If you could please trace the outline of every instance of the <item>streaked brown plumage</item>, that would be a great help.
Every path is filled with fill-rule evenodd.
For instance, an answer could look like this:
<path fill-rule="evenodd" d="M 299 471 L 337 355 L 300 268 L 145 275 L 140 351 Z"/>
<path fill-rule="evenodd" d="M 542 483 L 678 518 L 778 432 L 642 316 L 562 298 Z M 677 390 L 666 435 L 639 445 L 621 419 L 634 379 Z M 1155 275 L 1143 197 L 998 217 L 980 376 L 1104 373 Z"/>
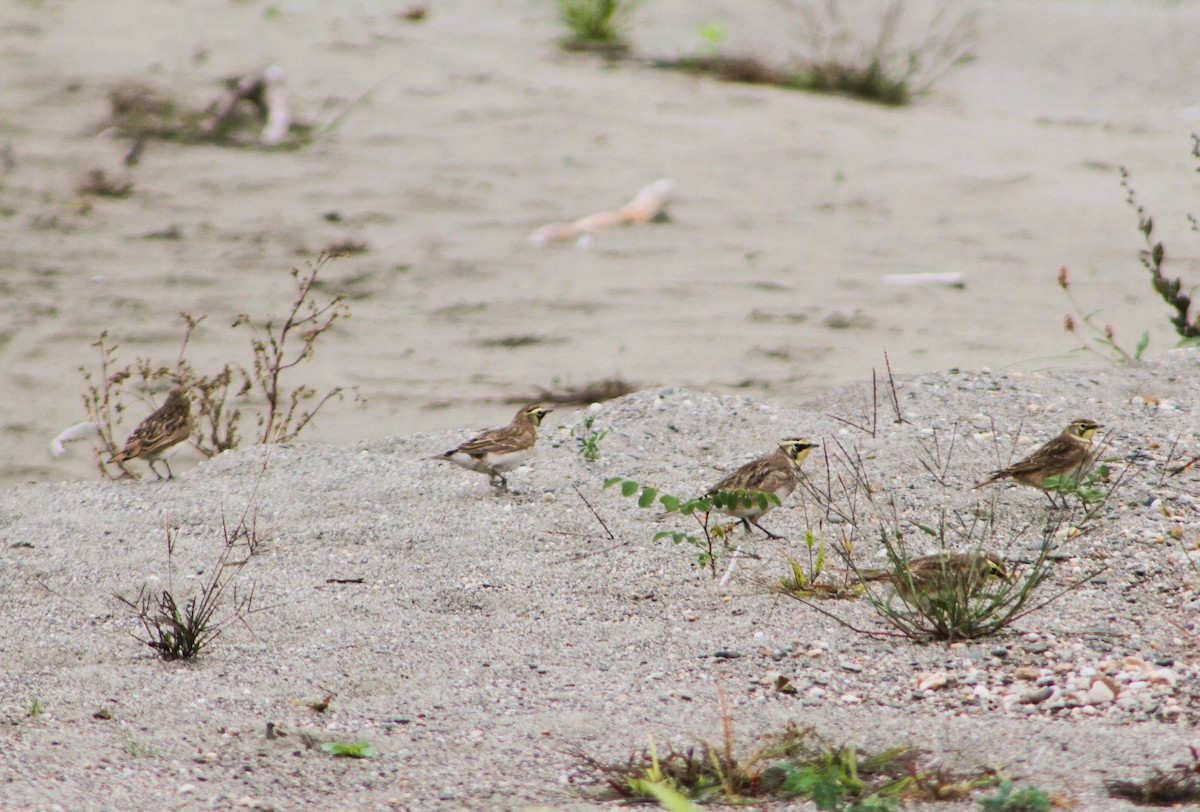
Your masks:
<path fill-rule="evenodd" d="M 504 427 L 487 431 L 450 450 L 430 459 L 446 460 L 473 471 L 489 474 L 491 484 L 502 491 L 507 491 L 507 480 L 503 473 L 516 467 L 532 455 L 536 443 L 537 429 L 545 416 L 553 410 L 545 408 L 538 404 L 531 404 L 519 410 L 510 424 Z"/>
<path fill-rule="evenodd" d="M 813 448 L 820 446 L 804 438 L 789 438 L 780 441 L 778 449 L 773 453 L 749 462 L 718 482 L 705 493 L 705 498 L 711 498 L 721 491 L 738 490 L 756 491 L 773 494 L 781 499 L 791 494 L 797 484 L 797 470 Z M 752 524 L 771 538 L 782 538 L 760 526 L 756 520 L 774 507 L 769 504 L 764 507 L 756 503 L 748 507 L 725 508 L 721 511 L 740 519 L 749 533 Z"/>
<path fill-rule="evenodd" d="M 1007 581 L 1011 578 L 1001 558 L 993 553 L 974 552 L 965 554 L 953 553 L 942 553 L 911 559 L 904 570 L 859 570 L 857 574 L 861 582 L 890 581 L 899 596 L 907 602 L 942 595 L 950 596 L 975 595 L 985 587 L 989 579 L 996 578 Z"/>
<path fill-rule="evenodd" d="M 138 458 L 144 459 L 159 479 L 164 479 L 154 465 L 160 458 L 167 467 L 169 480 L 174 477 L 166 458 L 177 450 L 178 446 L 188 440 L 194 428 L 190 396 L 185 388 L 180 387 L 171 391 L 163 405 L 141 422 L 127 440 L 123 449 L 108 460 L 111 464 Z"/>
<path fill-rule="evenodd" d="M 973 487 L 978 488 L 1008 478 L 1030 487 L 1043 488 L 1045 480 L 1052 477 L 1070 475 L 1081 476 L 1092 463 L 1092 437 L 1103 426 L 1090 419 L 1075 419 L 1058 435 L 1040 447 L 1030 456 L 1008 467 L 992 472 L 989 477 Z"/>

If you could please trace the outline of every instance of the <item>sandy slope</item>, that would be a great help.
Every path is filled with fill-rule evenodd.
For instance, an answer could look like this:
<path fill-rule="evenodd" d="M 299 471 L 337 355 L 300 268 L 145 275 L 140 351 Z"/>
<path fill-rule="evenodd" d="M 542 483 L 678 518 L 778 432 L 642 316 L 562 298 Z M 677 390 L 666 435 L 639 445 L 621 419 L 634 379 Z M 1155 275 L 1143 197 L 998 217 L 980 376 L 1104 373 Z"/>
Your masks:
<path fill-rule="evenodd" d="M 2 482 L 94 477 L 86 450 L 58 462 L 45 454 L 49 438 L 81 418 L 79 366 L 96 364 L 90 343 L 105 329 L 124 353 L 170 364 L 178 350 L 179 310 L 210 316 L 190 350 L 200 368 L 249 361 L 245 334 L 228 327 L 237 312 L 277 316 L 289 301 L 287 270 L 338 239 L 364 240 L 371 249 L 330 268 L 331 289 L 349 295 L 354 314 L 302 373 L 317 386 L 354 385 L 367 403 L 332 408 L 310 439 L 337 442 L 493 422 L 499 398 L 619 374 L 637 383 L 745 389 L 787 404 L 869 374 L 887 350 L 898 371 L 1061 364 L 1074 343 L 1059 328 L 1066 305 L 1052 281 L 1059 264 L 1073 268 L 1083 308 L 1099 307 L 1128 347 L 1148 328 L 1156 352 L 1173 340 L 1135 261 L 1138 239 L 1115 170 L 1127 164 L 1167 239 L 1177 273 L 1196 273 L 1183 215 L 1196 201 L 1188 132 L 1200 126 L 1194 81 L 1200 62 L 1193 40 L 1200 9 L 1175 2 L 973 2 L 978 59 L 939 82 L 933 95 L 903 110 L 708 81 L 561 53 L 552 42 L 560 31 L 546 2 L 431 3 L 427 22 L 409 25 L 390 3 L 156 3 L 11 3 L 0 29 L 0 139 L 8 157 L 0 169 L 2 330 L 0 377 L 6 396 Z M 119 173 L 127 145 L 97 131 L 111 86 L 126 79 L 150 81 L 197 107 L 212 99 L 217 79 L 271 62 L 286 68 L 300 115 L 324 124 L 351 108 L 329 137 L 302 151 L 282 153 L 152 144 L 130 176 L 135 195 L 81 206 L 74 190 L 89 168 Z M 698 48 L 700 24 L 723 20 L 729 49 L 781 56 L 797 50 L 797 17 L 780 3 L 662 2 L 640 7 L 631 37 L 639 54 L 675 55 Z M 666 175 L 679 184 L 671 223 L 602 234 L 591 250 L 530 248 L 522 238 L 535 226 L 620 205 L 645 183 Z M 897 290 L 879 283 L 886 273 L 962 272 L 966 289 Z M 146 238 L 175 226 L 179 240 Z M 931 7 L 914 2 L 914 25 Z"/>
<path fill-rule="evenodd" d="M 884 399 L 874 437 L 846 425 L 870 420 L 870 386 L 861 382 L 801 407 L 678 389 L 650 390 L 594 408 L 598 428 L 609 429 L 600 463 L 583 463 L 566 431 L 581 415 L 558 413 L 545 425 L 536 462 L 511 474 L 514 495 L 497 498 L 479 475 L 423 458 L 462 437 L 460 432 L 395 436 L 344 447 L 316 444 L 230 452 L 170 482 L 32 484 L 0 492 L 0 575 L 6 608 L 0 617 L 0 807 L 7 809 L 423 809 L 591 808 L 573 748 L 621 761 L 652 735 L 665 747 L 720 735 L 715 678 L 723 675 L 739 737 L 746 742 L 795 720 L 831 739 L 879 748 L 914 742 L 964 768 L 991 764 L 1093 810 L 1131 808 L 1104 798 L 1102 781 L 1174 764 L 1194 741 L 1197 579 L 1182 553 L 1198 544 L 1197 474 L 1165 475 L 1165 470 L 1196 453 L 1197 357 L 1186 352 L 1163 364 L 1056 375 L 929 375 L 897 382 L 901 424 Z M 950 648 L 856 635 L 821 614 L 765 594 L 755 581 L 783 575 L 782 552 L 802 557 L 805 529 L 831 541 L 844 531 L 798 494 L 766 522 L 791 541 L 757 542 L 726 590 L 691 565 L 689 552 L 650 538 L 665 525 L 600 483 L 620 474 L 688 495 L 792 433 L 817 437 L 825 449 L 856 449 L 878 493 L 896 497 L 904 521 L 935 524 L 943 511 L 985 506 L 1000 517 L 992 547 L 1019 569 L 1040 542 L 1026 527 L 1045 516 L 1045 500 L 1027 489 L 965 490 L 1006 455 L 1022 453 L 1081 413 L 1105 423 L 1120 487 L 1086 534 L 1056 540 L 1059 562 L 1044 595 L 1099 567 L 1104 574 L 999 637 Z M 226 575 L 244 591 L 252 586 L 264 611 L 229 627 L 197 665 L 163 664 L 129 635 L 137 626 L 112 596 L 169 586 L 182 596 L 210 575 L 221 546 L 221 524 L 255 509 L 261 553 Z M 1005 701 L 1032 689 L 1021 668 L 1054 684 L 1119 670 L 1130 656 L 1172 671 L 1176 685 L 1124 684 L 1118 702 L 1071 709 Z M 373 742 L 380 754 L 366 762 L 339 761 L 307 745 L 353 739 Z M 880 561 L 870 511 L 863 506 L 855 554 L 864 566 Z M 936 434 L 947 454 L 940 484 L 914 465 Z M 826 605 L 860 628 L 879 629 L 863 600 Z M 921 693 L 918 682 L 940 670 L 959 684 Z M 615 537 L 609 541 L 571 486 L 586 494 Z M 791 677 L 798 695 L 774 693 L 772 671 Z M 330 712 L 318 716 L 301 705 L 336 693 Z M 173 584 L 164 558 L 168 527 L 176 540 Z M 908 523 L 906 541 L 925 553 L 932 542 Z M 816 482 L 825 479 L 823 458 L 807 465 Z M 44 714 L 26 715 L 36 696 Z M 267 738 L 268 722 L 286 734 Z"/>

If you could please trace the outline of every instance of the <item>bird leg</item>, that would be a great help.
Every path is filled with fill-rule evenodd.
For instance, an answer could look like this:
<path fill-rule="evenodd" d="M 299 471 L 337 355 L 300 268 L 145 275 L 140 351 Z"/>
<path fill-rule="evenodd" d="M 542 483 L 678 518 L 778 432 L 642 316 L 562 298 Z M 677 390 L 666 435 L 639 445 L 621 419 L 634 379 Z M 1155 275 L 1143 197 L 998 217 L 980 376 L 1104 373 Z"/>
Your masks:
<path fill-rule="evenodd" d="M 768 538 L 775 540 L 784 539 L 785 537 L 781 535 L 773 533 L 760 525 L 756 522 L 750 519 L 743 519 L 743 521 L 746 525 L 747 532 L 750 533 L 750 525 L 752 525 L 765 533 Z"/>
<path fill-rule="evenodd" d="M 491 483 L 499 492 L 506 493 L 508 492 L 508 485 L 506 477 L 500 472 L 493 470 L 491 474 Z"/>
<path fill-rule="evenodd" d="M 156 476 L 159 481 L 163 480 L 162 476 L 155 466 L 155 461 L 151 460 L 147 460 L 148 464 L 152 472 L 156 473 Z"/>

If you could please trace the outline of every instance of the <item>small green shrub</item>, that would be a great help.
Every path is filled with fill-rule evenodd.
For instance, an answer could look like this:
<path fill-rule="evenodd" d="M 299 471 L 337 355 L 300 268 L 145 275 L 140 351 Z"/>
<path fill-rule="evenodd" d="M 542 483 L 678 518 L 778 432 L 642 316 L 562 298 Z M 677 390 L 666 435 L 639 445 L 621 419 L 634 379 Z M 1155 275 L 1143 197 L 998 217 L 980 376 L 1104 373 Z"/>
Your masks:
<path fill-rule="evenodd" d="M 660 531 L 653 536 L 654 541 L 669 537 L 676 545 L 686 544 L 696 550 L 696 565 L 701 568 L 708 568 L 715 579 L 719 560 L 737 549 L 728 544 L 736 527 L 736 522 L 724 524 L 711 522 L 713 510 L 748 508 L 758 505 L 762 509 L 780 505 L 781 501 L 775 494 L 743 489 L 722 490 L 709 497 L 687 500 L 662 492 L 655 488 L 621 477 L 614 477 L 605 481 L 604 488 L 618 486 L 625 497 L 636 497 L 640 508 L 651 508 L 657 504 L 666 509 L 666 514 L 677 513 L 695 518 L 700 528 L 700 535 L 681 531 Z"/>
<path fill-rule="evenodd" d="M 377 749 L 370 742 L 363 741 L 351 743 L 331 742 L 320 745 L 320 749 L 336 757 L 363 759 L 374 757 L 377 753 Z"/>
<path fill-rule="evenodd" d="M 1045 792 L 1035 786 L 1026 786 L 1016 790 L 1011 781 L 1006 781 L 1000 786 L 997 796 L 980 800 L 980 807 L 987 812 L 1048 812 L 1052 807 L 1051 799 Z"/>
<path fill-rule="evenodd" d="M 576 426 L 571 428 L 571 436 L 576 439 L 579 453 L 587 462 L 597 462 L 601 456 L 599 445 L 608 434 L 609 430 L 599 431 L 595 430 L 594 425 L 596 419 L 594 415 L 587 415 L 583 418 L 582 426 Z"/>
<path fill-rule="evenodd" d="M 623 29 L 639 0 L 557 0 L 560 19 L 570 31 L 570 35 L 563 43 L 569 49 L 624 49 Z"/>

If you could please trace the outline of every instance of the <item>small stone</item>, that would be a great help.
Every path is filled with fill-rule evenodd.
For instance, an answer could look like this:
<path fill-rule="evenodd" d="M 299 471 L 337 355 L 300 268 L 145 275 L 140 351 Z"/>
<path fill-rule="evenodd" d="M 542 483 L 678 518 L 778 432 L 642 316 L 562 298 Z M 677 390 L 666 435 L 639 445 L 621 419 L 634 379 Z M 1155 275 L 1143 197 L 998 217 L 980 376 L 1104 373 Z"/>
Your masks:
<path fill-rule="evenodd" d="M 194 793 L 196 789 L 195 785 L 191 783 L 183 783 L 177 789 L 177 794 L 186 795 Z"/>
<path fill-rule="evenodd" d="M 945 671 L 940 671 L 929 675 L 918 683 L 918 690 L 923 691 L 936 691 L 946 688 L 950 682 L 950 677 Z"/>
<path fill-rule="evenodd" d="M 1053 695 L 1054 691 L 1053 687 L 1045 687 L 1026 692 L 1020 695 L 1019 702 L 1026 705 L 1035 705 L 1040 704 L 1048 699 Z"/>
<path fill-rule="evenodd" d="M 1110 703 L 1116 698 L 1116 694 L 1109 685 L 1102 680 L 1097 680 L 1084 694 L 1082 698 L 1083 702 L 1088 705 L 1098 705 Z"/>
<path fill-rule="evenodd" d="M 1029 681 L 1033 681 L 1039 679 L 1041 675 L 1040 669 L 1032 666 L 1021 666 L 1014 670 L 1014 675 L 1017 679 Z"/>
<path fill-rule="evenodd" d="M 1050 648 L 1050 644 L 1043 641 L 1026 643 L 1023 648 L 1027 653 L 1036 654 L 1046 653 Z"/>
<path fill-rule="evenodd" d="M 1171 686 L 1175 686 L 1178 680 L 1178 675 L 1172 670 L 1168 668 L 1161 668 L 1152 672 L 1149 676 L 1148 681 L 1152 684 L 1158 684 Z"/>
<path fill-rule="evenodd" d="M 1007 647 L 996 647 L 990 651 L 991 656 L 1002 659 L 1008 656 L 1009 653 Z"/>
<path fill-rule="evenodd" d="M 862 667 L 856 664 L 848 662 L 842 662 L 838 664 L 841 669 L 853 673 L 862 673 L 863 669 Z"/>
<path fill-rule="evenodd" d="M 92 714 L 93 718 L 100 720 L 111 720 L 112 716 L 111 711 L 107 708 L 101 708 Z"/>
<path fill-rule="evenodd" d="M 713 656 L 722 659 L 737 659 L 742 657 L 743 655 L 735 650 L 727 649 L 719 649 L 713 653 Z"/>
<path fill-rule="evenodd" d="M 840 697 L 841 701 L 846 704 L 859 704 L 863 701 L 861 698 L 853 694 L 845 694 Z"/>

